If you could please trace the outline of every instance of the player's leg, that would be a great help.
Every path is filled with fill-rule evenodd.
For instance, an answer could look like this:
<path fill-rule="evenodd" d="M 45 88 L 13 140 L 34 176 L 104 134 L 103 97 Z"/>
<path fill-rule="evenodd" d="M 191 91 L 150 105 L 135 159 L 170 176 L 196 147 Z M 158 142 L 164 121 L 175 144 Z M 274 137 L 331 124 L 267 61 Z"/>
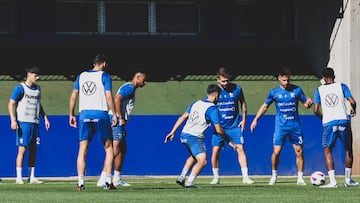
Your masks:
<path fill-rule="evenodd" d="M 274 185 L 276 183 L 277 179 L 277 174 L 279 162 L 280 152 L 281 154 L 282 146 L 280 145 L 274 145 L 273 148 L 273 152 L 271 156 L 272 172 L 272 176 L 269 182 L 269 185 Z"/>
<path fill-rule="evenodd" d="M 237 127 L 238 128 L 227 129 L 225 130 L 227 135 L 228 135 L 231 140 L 237 147 L 238 162 L 240 166 L 244 184 L 252 184 L 255 182 L 249 178 L 248 173 L 248 167 L 247 158 L 244 146 L 244 138 L 243 133 L 241 130 L 241 128 Z"/>
<path fill-rule="evenodd" d="M 345 149 L 345 154 L 346 152 L 345 159 L 345 181 L 344 185 L 345 187 L 349 187 L 358 186 L 359 184 L 359 182 L 352 180 L 351 176 L 352 174 L 353 156 L 353 148 L 352 146 L 353 142 L 353 138 L 350 124 L 346 126 L 345 134 L 343 135 L 345 138 L 345 143 L 344 141 Z"/>
<path fill-rule="evenodd" d="M 79 143 L 79 147 L 77 159 L 77 165 L 78 181 L 78 185 L 79 191 L 85 184 L 85 175 L 86 161 L 86 157 L 88 150 L 88 140 L 81 140 Z"/>
<path fill-rule="evenodd" d="M 16 131 L 16 142 L 18 147 L 18 151 L 16 159 L 16 178 L 17 176 L 15 183 L 18 184 L 24 184 L 23 178 L 22 175 L 22 170 L 25 154 L 28 147 L 30 143 L 32 133 L 31 135 L 31 132 L 28 124 L 23 122 L 18 122 L 19 127 Z"/>
<path fill-rule="evenodd" d="M 337 182 L 335 178 L 335 175 L 334 162 L 332 154 L 333 148 L 335 145 L 335 143 L 337 135 L 337 131 L 335 132 L 332 130 L 337 128 L 337 126 L 326 126 L 328 127 L 324 127 L 323 145 L 324 153 L 324 158 L 326 167 L 328 171 L 328 174 L 330 182 L 329 184 L 321 186 L 319 187 L 330 188 L 336 188 L 337 186 Z"/>
<path fill-rule="evenodd" d="M 119 151 L 118 141 L 119 139 L 119 131 L 120 126 L 118 125 L 111 128 L 112 132 L 113 148 L 114 154 L 113 158 L 115 162 L 115 157 L 118 155 Z M 105 180 L 106 178 L 106 170 L 104 165 L 100 176 L 97 182 L 97 186 L 100 187 L 104 187 L 106 182 Z M 110 123 L 112 119 L 112 115 L 109 115 L 109 123 Z M 106 136 L 105 137 L 106 139 Z"/>
<path fill-rule="evenodd" d="M 306 184 L 303 178 L 304 164 L 304 158 L 303 151 L 303 147 L 295 144 L 293 144 L 293 148 L 295 153 L 296 159 L 296 163 L 298 171 L 298 175 L 297 184 L 300 185 L 306 185 Z"/>
<path fill-rule="evenodd" d="M 22 169 L 24 156 L 26 151 L 26 147 L 24 146 L 18 146 L 18 151 L 16 159 L 16 179 L 15 183 L 18 184 L 24 184 L 22 177 Z"/>
<path fill-rule="evenodd" d="M 247 157 L 245 152 L 244 145 L 242 144 L 236 144 L 237 148 L 238 161 L 241 168 L 241 170 L 243 178 L 243 183 L 246 184 L 252 184 L 255 182 L 249 178 L 248 174 Z"/>
<path fill-rule="evenodd" d="M 127 152 L 126 132 L 125 126 L 119 126 L 116 128 L 117 132 L 114 132 L 114 128 L 113 130 L 113 134 L 114 154 L 114 173 L 113 182 L 115 185 L 126 186 L 131 186 L 131 185 L 121 178 L 121 173 L 124 162 L 125 156 Z"/>
<path fill-rule="evenodd" d="M 212 154 L 211 161 L 212 165 L 213 179 L 210 183 L 211 184 L 218 184 L 220 183 L 219 176 L 219 171 L 220 153 L 221 147 L 219 146 L 213 146 L 212 149 Z"/>
<path fill-rule="evenodd" d="M 190 154 L 196 161 L 196 162 L 192 167 L 192 171 L 184 185 L 186 187 L 190 187 L 188 188 L 194 187 L 193 183 L 195 179 L 204 167 L 205 167 L 206 163 L 206 147 L 204 143 L 205 138 L 201 138 L 187 134 L 182 134 L 181 137 L 181 141 L 187 149 Z M 192 159 L 188 158 L 183 168 L 187 167 L 187 169 L 190 165 L 192 165 L 194 161 Z"/>
<path fill-rule="evenodd" d="M 201 152 L 195 156 L 196 160 L 196 162 L 194 166 L 192 168 L 191 175 L 190 173 L 189 177 L 185 183 L 185 187 L 194 187 L 194 185 L 193 183 L 198 175 L 199 175 L 203 168 L 206 166 L 207 162 L 206 158 L 206 154 L 205 152 Z"/>
<path fill-rule="evenodd" d="M 185 163 L 182 170 L 180 175 L 176 181 L 176 183 L 182 186 L 184 186 L 185 182 L 186 176 L 189 171 L 194 164 L 196 160 L 195 160 L 193 156 L 190 155 L 185 162 Z"/>
<path fill-rule="evenodd" d="M 36 158 L 37 148 L 36 144 L 32 144 L 29 146 L 29 150 L 28 167 L 29 175 L 28 182 L 31 184 L 40 184 L 44 182 L 39 180 L 35 177 L 35 172 Z"/>
<path fill-rule="evenodd" d="M 114 158 L 113 140 L 113 136 L 111 127 L 109 119 L 109 117 L 106 118 L 108 119 L 99 119 L 97 123 L 96 121 L 94 124 L 95 130 L 94 136 L 99 136 L 101 139 L 103 143 L 105 152 L 105 157 L 103 165 L 103 170 L 105 173 L 105 184 L 104 189 L 111 190 L 115 190 L 116 188 L 112 182 L 112 169 Z"/>
<path fill-rule="evenodd" d="M 29 150 L 28 165 L 28 169 L 29 175 L 28 182 L 31 184 L 41 184 L 44 182 L 39 180 L 35 177 L 36 155 L 37 153 L 37 144 L 40 144 L 39 130 L 37 125 L 32 125 L 32 138 L 30 143 L 29 144 Z"/>
<path fill-rule="evenodd" d="M 303 145 L 303 134 L 301 126 L 299 125 L 288 132 L 289 136 L 289 140 L 292 144 L 294 151 L 296 159 L 296 165 L 298 170 L 297 183 L 299 185 L 306 185 L 306 184 L 303 178 L 304 168 L 304 164 Z"/>
<path fill-rule="evenodd" d="M 108 189 L 111 190 L 116 189 L 112 182 L 112 167 L 114 159 L 114 157 L 113 144 L 112 139 L 106 139 L 104 142 L 105 155 L 104 166 L 104 170 L 106 174 L 105 177 L 105 184 L 104 189 Z"/>
<path fill-rule="evenodd" d="M 273 185 L 275 184 L 277 180 L 277 176 L 279 160 L 280 154 L 282 150 L 282 146 L 285 144 L 286 138 L 288 131 L 281 128 L 277 125 L 275 125 L 275 128 L 273 138 L 273 151 L 271 157 L 272 170 L 272 174 L 271 178 L 269 182 L 269 185 Z"/>
<path fill-rule="evenodd" d="M 124 162 L 125 156 L 127 151 L 127 147 L 126 140 L 124 139 L 116 143 L 117 147 L 118 153 L 116 153 L 116 157 L 114 157 L 114 176 L 113 181 L 115 185 L 126 186 L 131 186 L 131 185 L 121 178 L 121 173 Z"/>
<path fill-rule="evenodd" d="M 222 147 L 224 147 L 224 139 L 220 136 L 216 134 L 213 134 L 212 137 L 212 153 L 211 160 L 213 176 L 213 180 L 209 183 L 212 184 L 219 184 L 220 182 L 219 175 L 220 157 L 220 152 Z"/>

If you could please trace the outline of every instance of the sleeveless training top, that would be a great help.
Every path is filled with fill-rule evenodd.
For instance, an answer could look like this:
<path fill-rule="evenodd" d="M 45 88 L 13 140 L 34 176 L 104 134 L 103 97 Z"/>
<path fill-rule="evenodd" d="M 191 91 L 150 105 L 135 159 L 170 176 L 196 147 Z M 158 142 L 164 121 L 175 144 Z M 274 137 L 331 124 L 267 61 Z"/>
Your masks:
<path fill-rule="evenodd" d="M 83 110 L 96 110 L 107 111 L 108 109 L 106 97 L 104 93 L 104 86 L 102 82 L 102 77 L 103 71 L 90 72 L 86 71 L 82 73 L 81 72 L 79 79 L 79 113 Z"/>
<path fill-rule="evenodd" d="M 17 120 L 23 122 L 27 122 L 39 124 L 40 100 L 40 87 L 38 86 L 37 85 L 35 89 L 32 89 L 27 86 L 23 83 L 21 83 L 22 86 L 24 90 L 24 94 L 21 100 L 19 100 L 17 106 L 16 110 L 17 114 Z"/>

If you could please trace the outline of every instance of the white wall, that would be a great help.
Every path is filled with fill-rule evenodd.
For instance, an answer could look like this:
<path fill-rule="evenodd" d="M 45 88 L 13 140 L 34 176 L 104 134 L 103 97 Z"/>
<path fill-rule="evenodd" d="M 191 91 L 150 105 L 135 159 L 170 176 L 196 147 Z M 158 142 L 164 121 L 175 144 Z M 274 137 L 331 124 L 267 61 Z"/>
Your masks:
<path fill-rule="evenodd" d="M 337 82 L 343 82 L 349 85 L 355 99 L 359 104 L 360 100 L 360 81 L 359 83 L 360 73 L 359 69 L 360 63 L 360 0 L 343 0 L 344 6 L 344 18 L 339 18 L 335 24 L 330 40 L 330 57 L 328 66 L 334 68 Z M 360 125 L 358 125 L 360 121 L 360 115 L 358 115 L 353 118 L 352 123 L 354 143 L 353 142 L 354 154 L 353 174 L 360 175 Z"/>

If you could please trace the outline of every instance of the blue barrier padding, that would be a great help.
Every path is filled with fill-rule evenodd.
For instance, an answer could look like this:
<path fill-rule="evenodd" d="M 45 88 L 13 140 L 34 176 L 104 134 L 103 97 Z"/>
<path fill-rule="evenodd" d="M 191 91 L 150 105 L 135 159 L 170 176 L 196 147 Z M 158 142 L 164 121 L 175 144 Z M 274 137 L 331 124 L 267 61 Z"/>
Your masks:
<path fill-rule="evenodd" d="M 133 115 L 127 125 L 127 139 L 128 149 L 122 174 L 127 175 L 176 175 L 180 173 L 188 153 L 179 140 L 181 128 L 180 127 L 173 142 L 164 144 L 164 138 L 171 129 L 179 115 Z M 78 147 L 78 130 L 69 126 L 68 121 L 68 116 L 49 116 L 51 124 L 51 129 L 46 131 L 42 120 L 40 124 L 41 143 L 38 147 L 36 175 L 40 177 L 58 177 L 77 176 L 76 163 Z M 257 127 L 253 133 L 248 130 L 254 115 L 249 115 L 247 119 L 248 123 L 245 132 L 245 149 L 247 154 L 249 175 L 271 175 L 272 136 L 274 129 L 274 115 L 264 115 L 260 120 Z M 322 131 L 321 122 L 317 117 L 310 115 L 302 115 L 301 119 L 303 124 L 304 136 L 305 175 L 310 175 L 314 170 L 326 171 L 322 146 Z M 15 142 L 15 131 L 11 130 L 9 116 L 3 115 L 0 119 L 1 130 L 0 149 L 0 177 L 16 177 L 15 164 L 17 149 Z M 103 161 L 105 155 L 102 144 L 96 137 L 91 143 L 88 153 L 86 175 L 95 177 L 101 173 Z M 220 175 L 241 175 L 236 153 L 227 145 L 221 152 Z M 297 175 L 294 152 L 292 147 L 287 140 L 280 157 L 280 162 L 278 171 L 279 175 Z M 336 174 L 344 174 L 344 152 L 340 141 L 334 151 Z M 211 136 L 212 132 L 210 128 L 206 133 L 207 139 L 208 163 L 200 175 L 211 175 Z M 23 177 L 27 177 L 27 155 L 24 161 Z"/>

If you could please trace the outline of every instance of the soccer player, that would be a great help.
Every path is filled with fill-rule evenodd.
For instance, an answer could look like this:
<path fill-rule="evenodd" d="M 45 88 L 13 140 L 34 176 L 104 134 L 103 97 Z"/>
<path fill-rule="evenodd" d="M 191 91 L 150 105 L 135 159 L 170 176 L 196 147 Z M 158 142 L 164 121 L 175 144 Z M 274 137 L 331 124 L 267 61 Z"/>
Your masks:
<path fill-rule="evenodd" d="M 330 183 L 320 187 L 327 188 L 337 188 L 338 186 L 335 177 L 334 162 L 332 154 L 333 149 L 337 140 L 339 140 L 343 142 L 346 154 L 345 159 L 345 181 L 344 186 L 347 187 L 357 186 L 360 184 L 351 178 L 353 159 L 353 149 L 352 145 L 353 141 L 351 126 L 351 117 L 356 115 L 356 102 L 351 93 L 347 85 L 343 83 L 338 83 L 334 81 L 335 77 L 333 68 L 325 68 L 322 73 L 324 84 L 320 86 L 315 90 L 314 97 L 314 113 L 322 120 L 323 130 L 323 140 L 324 156 L 330 182 Z M 351 108 L 349 117 L 346 105 L 346 99 L 350 104 Z M 321 111 L 319 110 L 321 105 Z"/>
<path fill-rule="evenodd" d="M 79 148 L 77 160 L 78 184 L 75 190 L 79 191 L 85 189 L 85 179 L 86 157 L 88 151 L 88 147 L 94 136 L 99 136 L 103 143 L 106 155 L 104 162 L 104 166 L 106 174 L 106 182 L 104 189 L 112 190 L 117 188 L 113 184 L 111 178 L 111 174 L 113 158 L 113 152 L 111 128 L 108 113 L 108 106 L 113 113 L 115 109 L 112 93 L 112 80 L 110 75 L 104 71 L 108 63 L 108 58 L 103 54 L 98 54 L 94 59 L 92 69 L 82 72 L 77 78 L 74 84 L 73 90 L 70 96 L 69 103 L 69 125 L 72 127 L 77 128 L 76 118 L 74 112 L 77 97 L 79 94 L 79 110 L 80 114 L 79 119 Z M 112 126 L 116 126 L 117 122 L 115 114 L 112 118 Z"/>
<path fill-rule="evenodd" d="M 119 88 L 115 97 L 115 107 L 117 116 L 119 120 L 118 125 L 112 128 L 113 139 L 114 157 L 114 172 L 113 181 L 114 185 L 127 186 L 132 186 L 120 177 L 124 160 L 127 149 L 126 140 L 126 136 L 127 136 L 125 127 L 129 119 L 131 113 L 134 107 L 135 101 L 135 96 L 136 90 L 139 86 L 141 88 L 145 86 L 146 82 L 146 73 L 142 70 L 136 70 L 131 81 L 125 83 Z M 99 179 L 96 186 L 101 187 L 105 182 L 105 171 L 103 170 Z M 109 112 L 110 117 L 114 116 L 112 111 Z"/>
<path fill-rule="evenodd" d="M 228 72 L 225 67 L 220 67 L 217 73 L 217 79 L 218 85 L 221 89 L 219 100 L 217 104 L 220 114 L 220 122 L 225 132 L 229 137 L 232 142 L 237 146 L 238 161 L 241 168 L 243 179 L 243 184 L 253 184 L 254 182 L 248 176 L 247 157 L 243 146 L 244 142 L 243 132 L 246 124 L 246 112 L 247 114 L 245 98 L 243 92 L 243 90 L 240 86 L 230 82 L 230 78 L 231 76 Z M 212 135 L 212 157 L 211 159 L 212 163 L 213 179 L 210 184 L 219 184 L 219 174 L 220 152 L 222 147 L 224 147 L 224 139 L 216 134 Z M 239 103 L 241 107 L 241 119 L 239 113 Z"/>
<path fill-rule="evenodd" d="M 44 120 L 46 130 L 50 129 L 50 123 L 46 115 L 43 107 L 41 103 L 41 89 L 37 82 L 39 78 L 39 68 L 33 66 L 26 68 L 26 78 L 25 82 L 18 84 L 14 89 L 9 100 L 8 107 L 11 123 L 11 129 L 16 131 L 16 142 L 18 147 L 18 151 L 16 161 L 16 184 L 24 184 L 22 176 L 22 170 L 24 157 L 27 150 L 29 151 L 28 162 L 28 167 L 29 175 L 28 182 L 31 184 L 39 184 L 44 182 L 37 179 L 34 174 L 35 172 L 36 159 L 37 145 L 40 141 L 39 128 L 38 123 L 39 125 L 40 115 Z"/>
<path fill-rule="evenodd" d="M 292 144 L 296 157 L 296 163 L 298 170 L 297 184 L 300 185 L 307 185 L 306 184 L 303 178 L 304 163 L 303 148 L 303 134 L 300 119 L 298 113 L 298 101 L 302 102 L 305 108 L 310 108 L 312 104 L 312 100 L 308 97 L 306 97 L 301 87 L 291 84 L 290 83 L 290 70 L 287 68 L 283 68 L 278 75 L 278 79 L 281 85 L 270 91 L 264 103 L 259 109 L 251 124 L 250 129 L 252 133 L 257 125 L 257 123 L 260 118 L 267 110 L 272 103 L 275 102 L 276 111 L 275 124 L 275 128 L 273 138 L 273 152 L 271 157 L 272 169 L 272 176 L 269 182 L 269 185 L 274 185 L 277 180 L 277 176 L 280 153 L 287 137 Z"/>
<path fill-rule="evenodd" d="M 213 124 L 217 134 L 223 137 L 234 150 L 237 150 L 237 146 L 228 138 L 220 124 L 219 116 L 219 112 L 215 104 L 217 103 L 221 89 L 216 85 L 212 84 L 207 87 L 207 98 L 193 102 L 179 118 L 178 118 L 171 131 L 165 138 L 165 143 L 173 140 L 176 131 L 186 119 L 186 123 L 181 132 L 181 141 L 187 148 L 190 154 L 189 158 L 186 161 L 181 174 L 176 182 L 181 185 L 187 188 L 191 188 L 196 187 L 193 183 L 195 179 L 200 173 L 205 166 L 207 161 L 206 158 L 206 148 L 204 143 L 205 137 L 205 132 L 211 122 Z M 192 168 L 191 174 L 185 182 L 186 174 Z M 197 162 L 194 164 L 194 159 Z"/>

